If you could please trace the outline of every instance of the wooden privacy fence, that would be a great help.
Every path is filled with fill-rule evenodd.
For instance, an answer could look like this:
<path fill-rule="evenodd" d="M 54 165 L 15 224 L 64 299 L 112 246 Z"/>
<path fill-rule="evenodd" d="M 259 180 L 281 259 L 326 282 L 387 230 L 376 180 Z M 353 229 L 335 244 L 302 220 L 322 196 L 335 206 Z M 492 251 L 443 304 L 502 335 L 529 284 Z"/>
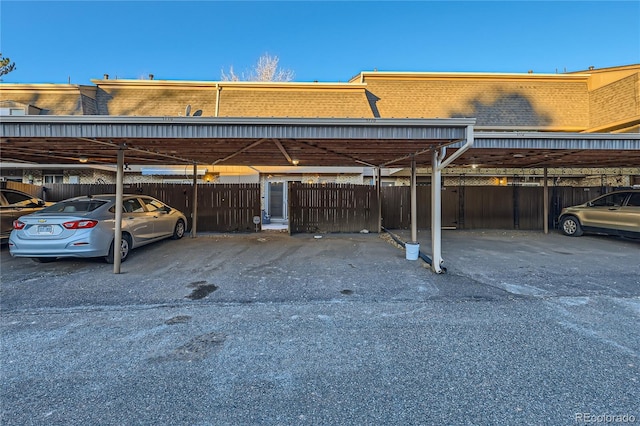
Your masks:
<path fill-rule="evenodd" d="M 442 226 L 463 229 L 507 229 L 542 230 L 544 225 L 543 187 L 507 186 L 460 186 L 456 187 L 444 187 L 442 191 Z M 404 186 L 382 187 L 382 225 L 388 229 L 409 229 L 411 225 L 410 187 Z M 584 188 L 562 187 L 549 187 L 549 223 L 551 228 L 557 226 L 557 220 L 562 208 L 583 203 L 603 193 L 603 188 L 599 187 Z M 431 225 L 431 186 L 417 186 L 417 204 L 418 229 L 428 229 Z"/>
<path fill-rule="evenodd" d="M 291 183 L 289 187 L 289 225 L 290 233 L 318 232 L 359 232 L 366 229 L 377 233 L 378 223 L 378 197 L 375 187 L 367 185 L 341 184 L 315 184 Z"/>
<path fill-rule="evenodd" d="M 458 186 L 442 188 L 442 226 L 463 229 L 508 229 L 543 230 L 543 188 L 519 186 Z M 364 229 L 377 232 L 378 199 L 375 187 L 366 185 L 338 184 L 313 184 L 291 183 L 289 190 L 289 217 L 291 233 L 310 232 L 358 232 Z M 254 216 L 261 216 L 260 184 L 198 184 L 198 231 L 213 232 L 255 231 Z M 382 225 L 388 229 L 409 229 L 411 225 L 410 187 L 406 186 L 381 187 Z M 115 184 L 49 184 L 45 187 L 13 182 L 0 182 L 2 187 L 20 190 L 49 201 L 59 201 L 73 196 L 115 192 Z M 125 184 L 124 193 L 137 193 L 153 196 L 184 212 L 188 219 L 190 229 L 193 206 L 193 190 L 190 184 L 163 184 L 142 183 L 138 184 Z M 583 203 L 613 189 L 601 187 L 563 187 L 549 186 L 549 227 L 557 227 L 560 211 L 564 207 Z M 417 186 L 418 228 L 427 230 L 431 225 L 431 186 Z"/>
<path fill-rule="evenodd" d="M 35 197 L 44 199 L 43 195 L 42 186 L 25 183 L 10 181 L 0 181 L 0 188 L 4 188 L 17 190 L 31 195 Z"/>
<path fill-rule="evenodd" d="M 220 184 L 208 185 L 198 185 L 198 216 L 197 229 L 204 231 L 230 232 L 245 231 L 255 231 L 256 226 L 252 218 L 261 216 L 260 184 Z"/>
<path fill-rule="evenodd" d="M 256 230 L 252 218 L 260 215 L 260 184 L 198 184 L 198 213 L 197 230 L 204 232 L 227 232 Z M 137 184 L 124 184 L 124 194 L 143 194 L 157 198 L 169 205 L 180 210 L 187 216 L 189 229 L 191 229 L 193 208 L 193 186 L 188 184 L 170 184 L 141 183 Z M 44 192 L 47 201 L 58 201 L 68 198 L 83 195 L 109 193 L 116 193 L 115 184 L 48 184 Z"/>
<path fill-rule="evenodd" d="M 382 206 L 382 226 L 388 229 L 408 229 L 411 225 L 411 204 L 410 187 L 406 186 L 389 186 L 381 188 Z M 458 216 L 458 197 L 457 188 L 447 188 L 442 191 L 442 225 L 449 227 L 457 226 Z M 423 229 L 430 228 L 431 214 L 431 195 L 429 186 L 417 186 L 417 222 L 418 228 Z"/>

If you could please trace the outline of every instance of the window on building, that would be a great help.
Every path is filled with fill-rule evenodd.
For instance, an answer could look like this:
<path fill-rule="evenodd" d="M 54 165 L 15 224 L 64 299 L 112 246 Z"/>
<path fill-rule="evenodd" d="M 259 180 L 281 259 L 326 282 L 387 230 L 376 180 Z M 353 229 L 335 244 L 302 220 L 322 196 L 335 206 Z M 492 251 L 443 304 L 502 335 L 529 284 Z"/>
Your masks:
<path fill-rule="evenodd" d="M 63 183 L 63 175 L 61 174 L 47 174 L 43 176 L 44 185 L 45 184 L 52 184 Z"/>
<path fill-rule="evenodd" d="M 22 116 L 26 115 L 25 110 L 22 108 L 0 108 L 0 115 L 5 116 Z"/>
<path fill-rule="evenodd" d="M 431 184 L 431 176 L 416 176 L 416 185 L 419 186 L 430 186 Z"/>

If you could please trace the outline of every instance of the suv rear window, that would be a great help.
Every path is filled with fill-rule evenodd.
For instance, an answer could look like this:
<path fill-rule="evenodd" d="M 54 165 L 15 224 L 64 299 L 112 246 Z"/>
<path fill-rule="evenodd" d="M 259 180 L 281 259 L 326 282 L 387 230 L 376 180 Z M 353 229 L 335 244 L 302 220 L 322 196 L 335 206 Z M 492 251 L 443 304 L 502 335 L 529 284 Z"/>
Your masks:
<path fill-rule="evenodd" d="M 106 201 L 100 200 L 78 200 L 74 201 L 59 202 L 40 211 L 43 213 L 85 213 L 90 212 L 107 203 Z"/>

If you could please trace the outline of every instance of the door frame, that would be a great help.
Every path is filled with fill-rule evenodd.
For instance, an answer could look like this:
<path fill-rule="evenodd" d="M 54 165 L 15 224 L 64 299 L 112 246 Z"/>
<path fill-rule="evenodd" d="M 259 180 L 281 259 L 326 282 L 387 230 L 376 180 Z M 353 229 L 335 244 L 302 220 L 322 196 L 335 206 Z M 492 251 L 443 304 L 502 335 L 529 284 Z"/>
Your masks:
<path fill-rule="evenodd" d="M 265 197 L 264 208 L 265 212 L 269 215 L 272 221 L 280 222 L 284 222 L 288 221 L 288 186 L 289 180 L 284 177 L 273 177 L 265 179 Z M 271 183 L 279 183 L 283 184 L 282 205 L 282 210 L 283 214 L 282 217 L 273 217 L 271 210 Z"/>

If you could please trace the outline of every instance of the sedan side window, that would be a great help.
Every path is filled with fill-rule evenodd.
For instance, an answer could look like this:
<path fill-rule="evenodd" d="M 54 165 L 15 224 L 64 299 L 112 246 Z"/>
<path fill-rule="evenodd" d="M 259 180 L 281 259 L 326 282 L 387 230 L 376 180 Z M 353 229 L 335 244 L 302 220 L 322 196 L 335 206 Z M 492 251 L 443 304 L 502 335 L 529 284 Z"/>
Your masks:
<path fill-rule="evenodd" d="M 144 211 L 143 207 L 137 198 L 131 198 L 133 199 L 129 199 L 123 200 L 123 208 L 124 212 L 131 213 L 139 213 Z"/>
<path fill-rule="evenodd" d="M 4 194 L 9 204 L 25 207 L 31 204 L 33 199 L 32 197 L 21 194 L 14 192 L 9 191 Z"/>
<path fill-rule="evenodd" d="M 165 205 L 162 203 L 156 200 L 152 199 L 145 199 L 146 206 L 147 210 L 151 212 L 165 209 Z"/>

